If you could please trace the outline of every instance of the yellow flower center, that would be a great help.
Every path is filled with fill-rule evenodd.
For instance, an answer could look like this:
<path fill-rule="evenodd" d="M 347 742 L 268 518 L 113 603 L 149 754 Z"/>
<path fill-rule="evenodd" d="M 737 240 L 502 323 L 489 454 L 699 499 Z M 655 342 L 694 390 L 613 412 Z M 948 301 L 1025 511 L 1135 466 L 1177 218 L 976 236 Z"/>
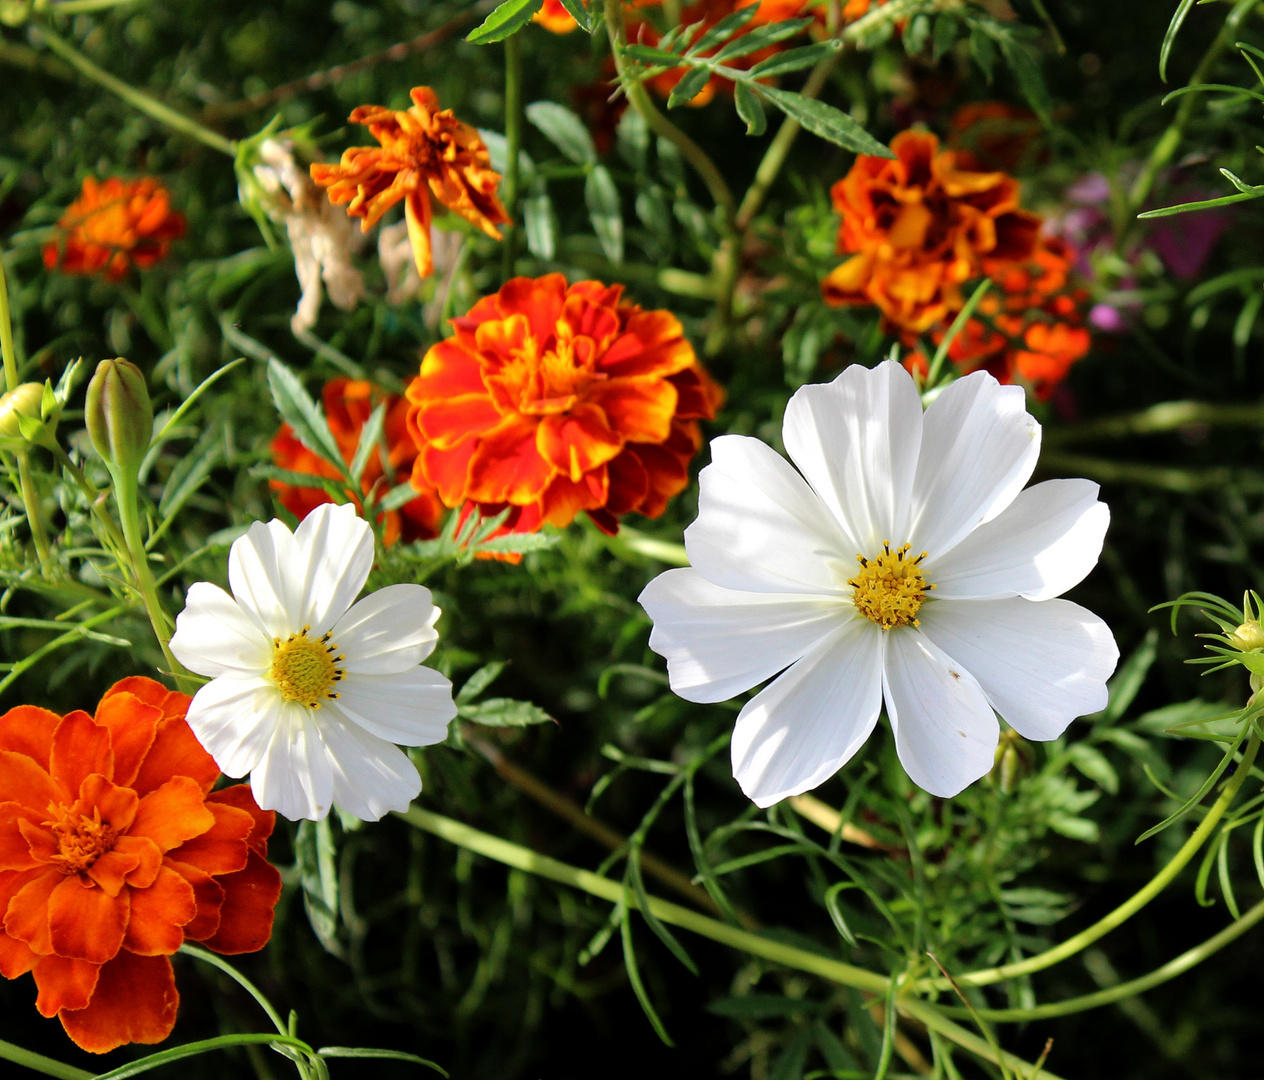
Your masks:
<path fill-rule="evenodd" d="M 322 699 L 337 699 L 340 695 L 333 691 L 333 685 L 344 678 L 344 672 L 337 665 L 346 658 L 338 653 L 338 646 L 329 640 L 331 635 L 327 633 L 318 639 L 308 637 L 309 626 L 304 626 L 302 630 L 283 639 L 273 638 L 273 657 L 268 673 L 285 701 L 296 701 L 312 709 L 320 709 Z"/>
<path fill-rule="evenodd" d="M 69 875 L 87 870 L 99 857 L 112 849 L 118 832 L 110 825 L 101 821 L 99 807 L 94 807 L 92 818 L 82 814 L 74 814 L 64 805 L 49 807 L 54 819 L 43 823 L 50 828 L 58 844 L 58 852 L 49 860 L 56 865 L 62 874 Z"/>
<path fill-rule="evenodd" d="M 911 545 L 905 544 L 893 552 L 888 541 L 883 543 L 883 552 L 871 559 L 856 555 L 861 567 L 860 573 L 846 582 L 853 587 L 853 603 L 860 613 L 877 624 L 885 631 L 909 624 L 920 625 L 916 616 L 925 599 L 926 592 L 936 587 L 927 583 L 919 565 L 926 556 L 926 551 L 914 558 L 906 557 Z"/>

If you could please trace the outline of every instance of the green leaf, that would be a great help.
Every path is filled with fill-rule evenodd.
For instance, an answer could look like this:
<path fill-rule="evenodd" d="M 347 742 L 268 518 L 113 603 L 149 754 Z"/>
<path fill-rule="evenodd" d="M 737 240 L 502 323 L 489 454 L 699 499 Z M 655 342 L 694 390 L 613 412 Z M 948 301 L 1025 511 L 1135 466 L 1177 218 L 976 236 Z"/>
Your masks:
<path fill-rule="evenodd" d="M 1159 72 L 1162 82 L 1167 82 L 1166 67 L 1175 39 L 1189 12 L 1194 4 L 1195 0 L 1181 0 L 1165 33 L 1161 47 L 1159 62 Z"/>
<path fill-rule="evenodd" d="M 1157 630 L 1151 629 L 1138 647 L 1119 668 L 1108 684 L 1108 703 L 1101 716 L 1102 721 L 1109 723 L 1121 718 L 1137 695 L 1150 668 L 1156 660 L 1158 635 Z"/>
<path fill-rule="evenodd" d="M 438 1072 L 446 1078 L 450 1074 L 435 1062 L 410 1053 L 386 1049 L 339 1047 L 323 1047 L 315 1052 L 322 1058 L 335 1058 L 384 1059 L 405 1061 L 424 1066 Z"/>
<path fill-rule="evenodd" d="M 582 165 L 595 165 L 598 159 L 596 148 L 584 123 L 575 113 L 561 105 L 550 101 L 537 101 L 525 106 L 526 118 L 545 135 L 569 160 Z"/>
<path fill-rule="evenodd" d="M 831 55 L 840 51 L 842 46 L 840 41 L 829 41 L 788 50 L 767 58 L 752 67 L 749 73 L 752 78 L 758 79 L 777 76 L 812 66 Z"/>
<path fill-rule="evenodd" d="M 686 54 L 691 56 L 702 54 L 726 41 L 753 19 L 760 8 L 761 4 L 748 4 L 722 19 L 696 40 Z"/>
<path fill-rule="evenodd" d="M 1008 35 L 1000 39 L 1001 50 L 1017 81 L 1020 90 L 1031 106 L 1043 119 L 1048 119 L 1051 103 L 1047 88 L 1041 73 L 1037 56 L 1031 51 Z"/>
<path fill-rule="evenodd" d="M 456 705 L 464 705 L 472 702 L 497 678 L 507 665 L 506 661 L 495 661 L 484 665 L 474 672 L 465 682 L 455 697 Z"/>
<path fill-rule="evenodd" d="M 920 54 L 931 37 L 932 25 L 930 18 L 924 13 L 919 13 L 910 20 L 902 37 L 902 43 L 908 56 L 915 57 Z"/>
<path fill-rule="evenodd" d="M 268 360 L 268 379 L 273 400 L 281 419 L 292 428 L 296 436 L 305 447 L 337 468 L 342 475 L 351 481 L 345 461 L 320 408 L 304 389 L 297 375 L 287 366 L 273 358 Z"/>
<path fill-rule="evenodd" d="M 826 140 L 858 153 L 892 159 L 896 156 L 884 145 L 868 134 L 854 118 L 831 105 L 774 87 L 760 87 L 760 94 L 802 125 L 807 130 Z"/>
<path fill-rule="evenodd" d="M 1116 794 L 1119 787 L 1118 775 L 1113 767 L 1101 752 L 1087 743 L 1082 742 L 1072 745 L 1068 753 L 1072 765 L 1088 779 L 1100 787 L 1109 794 Z"/>
<path fill-rule="evenodd" d="M 609 171 L 603 166 L 597 165 L 588 175 L 585 185 L 585 200 L 595 232 L 607 257 L 616 265 L 623 262 L 623 226 L 621 206 L 617 189 Z"/>
<path fill-rule="evenodd" d="M 938 64 L 941 59 L 954 44 L 958 35 L 959 24 L 956 20 L 947 15 L 942 14 L 936 17 L 933 30 L 932 59 L 932 64 Z"/>
<path fill-rule="evenodd" d="M 992 79 L 995 60 L 995 48 L 991 39 L 983 29 L 977 25 L 972 27 L 969 39 L 969 46 L 971 54 L 976 64 L 981 70 L 990 85 Z"/>
<path fill-rule="evenodd" d="M 665 66 L 671 68 L 680 66 L 681 60 L 679 56 L 663 49 L 639 44 L 632 44 L 623 47 L 621 51 L 624 56 L 642 63 L 654 66 Z"/>
<path fill-rule="evenodd" d="M 554 257 L 556 249 L 556 221 L 551 200 L 544 185 L 534 186 L 530 195 L 522 200 L 523 225 L 529 251 L 538 258 L 548 260 Z"/>
<path fill-rule="evenodd" d="M 278 1034 L 235 1034 L 212 1038 L 161 1051 L 107 1072 L 95 1075 L 94 1080 L 124 1080 L 169 1063 L 216 1050 L 248 1045 L 269 1045 L 291 1047 L 303 1054 L 313 1054 L 312 1048 L 300 1039 Z"/>
<path fill-rule="evenodd" d="M 747 134 L 753 136 L 761 135 L 766 131 L 767 125 L 765 110 L 758 96 L 748 83 L 742 82 L 736 84 L 735 93 L 735 103 L 738 114 L 747 126 Z"/>
<path fill-rule="evenodd" d="M 313 931 L 323 947 L 334 956 L 341 957 L 346 953 L 337 937 L 338 924 L 339 886 L 336 869 L 331 826 L 327 818 L 319 822 L 301 821 L 295 834 L 294 851 L 301 882 L 305 909 Z"/>
<path fill-rule="evenodd" d="M 394 487 L 377 503 L 378 509 L 384 512 L 398 510 L 418 496 L 418 492 L 412 487 L 411 483 L 405 482 Z"/>
<path fill-rule="evenodd" d="M 627 905 L 628 891 L 625 883 L 623 907 L 625 908 L 619 926 L 625 966 L 633 990 L 646 1016 L 657 1035 L 669 1047 L 675 1047 L 662 1021 L 655 1010 L 641 979 L 633 942 L 630 916 L 626 909 Z"/>
<path fill-rule="evenodd" d="M 813 19 L 805 18 L 778 22 L 759 27 L 749 33 L 730 41 L 710 59 L 715 63 L 722 63 L 728 60 L 746 55 L 791 37 L 797 34 L 812 23 Z"/>
<path fill-rule="evenodd" d="M 158 507 L 160 517 L 165 521 L 177 512 L 205 481 L 223 454 L 223 424 L 219 423 L 208 428 L 195 445 L 174 467 L 166 482 Z"/>
<path fill-rule="evenodd" d="M 349 466 L 350 475 L 357 484 L 360 482 L 373 450 L 377 448 L 383 429 L 387 403 L 383 401 L 376 406 L 361 430 L 355 454 Z"/>
<path fill-rule="evenodd" d="M 460 704 L 457 713 L 464 719 L 489 727 L 522 727 L 549 722 L 556 722 L 553 717 L 538 706 L 528 702 L 505 698 L 492 698 L 476 704 Z"/>
<path fill-rule="evenodd" d="M 1261 197 L 1264 192 L 1258 193 L 1250 193 L 1242 192 L 1213 199 L 1184 203 L 1144 212 L 1137 215 L 1139 220 L 1154 219 L 1178 214 L 1224 206 Z"/>
<path fill-rule="evenodd" d="M 596 25 L 582 0 L 560 0 L 564 7 L 584 32 L 592 33 Z"/>
<path fill-rule="evenodd" d="M 506 0 L 492 11 L 483 22 L 469 34 L 465 40 L 472 44 L 488 44 L 502 40 L 524 27 L 541 8 L 543 0 Z"/>
<path fill-rule="evenodd" d="M 710 70 L 704 66 L 698 66 L 687 72 L 672 89 L 668 99 L 668 108 L 675 108 L 690 101 L 700 93 L 707 83 L 711 75 Z"/>

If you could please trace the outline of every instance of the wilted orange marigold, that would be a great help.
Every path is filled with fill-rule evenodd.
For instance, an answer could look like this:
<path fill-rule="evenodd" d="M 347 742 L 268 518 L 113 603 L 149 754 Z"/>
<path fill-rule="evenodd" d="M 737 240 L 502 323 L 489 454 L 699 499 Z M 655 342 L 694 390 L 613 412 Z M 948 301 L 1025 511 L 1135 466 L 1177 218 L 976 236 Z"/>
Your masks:
<path fill-rule="evenodd" d="M 408 390 L 408 424 L 419 449 L 413 475 L 416 486 L 435 489 L 447 506 L 470 505 L 488 515 L 511 509 L 507 527 L 518 532 L 536 531 L 544 524 L 565 525 L 583 510 L 606 532 L 615 533 L 620 516 L 634 511 L 654 518 L 688 482 L 687 466 L 701 444 L 699 418 L 712 418 L 723 394 L 702 368 L 675 315 L 622 302 L 622 286 L 583 281 L 569 286 L 561 274 L 534 279 L 516 277 L 453 323 L 455 335 L 430 348 Z"/>
<path fill-rule="evenodd" d="M 281 877 L 265 859 L 275 814 L 258 809 L 246 784 L 211 792 L 220 773 L 183 718 L 191 699 L 144 678 L 128 678 L 109 689 L 92 716 L 79 710 L 62 717 L 34 706 L 17 706 L 0 718 L 0 974 L 11 979 L 32 971 L 38 991 L 37 1010 L 46 1017 L 58 1016 L 69 1036 L 83 1049 L 101 1054 L 128 1042 L 157 1043 L 171 1034 L 179 1001 L 169 957 L 188 939 L 225 954 L 256 951 L 269 940 Z"/>
<path fill-rule="evenodd" d="M 140 269 L 149 268 L 166 255 L 172 241 L 185 234 L 185 218 L 171 208 L 169 193 L 156 178 L 147 177 L 129 181 L 112 177 L 101 183 L 89 176 L 83 182 L 80 196 L 67 209 L 57 224 L 57 237 L 43 247 L 43 259 L 46 267 L 70 274 L 102 274 L 112 281 L 121 280 L 133 265 Z"/>
<path fill-rule="evenodd" d="M 417 449 L 406 428 L 408 402 L 399 395 L 380 392 L 368 381 L 337 377 L 326 384 L 322 393 L 326 419 L 345 461 L 353 461 L 363 427 L 380 401 L 387 404 L 383 432 L 392 479 L 385 478 L 379 449 L 371 452 L 361 477 L 363 495 L 385 483 L 404 483 L 410 479 Z M 397 510 L 384 513 L 384 542 L 389 545 L 402 538 L 404 542 L 435 537 L 445 509 L 433 490 L 419 491 L 416 497 Z M 334 466 L 304 446 L 288 425 L 282 425 L 270 446 L 274 463 L 282 469 L 336 480 L 342 478 Z M 333 501 L 323 488 L 292 485 L 275 479 L 269 482 L 280 504 L 301 520 L 319 505 Z"/>
<path fill-rule="evenodd" d="M 823 281 L 825 302 L 837 305 L 877 305 L 893 328 L 915 334 L 926 332 L 962 308 L 961 284 L 1033 255 L 1040 227 L 1040 217 L 1019 208 L 1019 183 L 1004 173 L 975 171 L 969 156 L 940 150 L 938 140 L 932 133 L 913 130 L 898 134 L 891 144 L 894 160 L 860 154 L 847 176 L 832 187 L 834 207 L 842 217 L 838 250 L 851 256 Z"/>
<path fill-rule="evenodd" d="M 432 196 L 491 237 L 500 239 L 497 225 L 510 223 L 496 192 L 502 177 L 491 169 L 488 151 L 474 128 L 456 119 L 451 110 L 440 110 L 436 94 L 428 87 L 415 87 L 410 94 L 414 105 L 402 112 L 375 105 L 359 106 L 350 113 L 350 122 L 366 125 L 380 146 L 347 148 L 338 164 L 312 163 L 312 180 L 328 189 L 329 199 L 336 204 L 348 203 L 347 214 L 363 219 L 362 230 L 367 231 L 391 207 L 403 199 L 409 235 L 419 274 L 424 278 L 433 273 L 430 234 Z"/>

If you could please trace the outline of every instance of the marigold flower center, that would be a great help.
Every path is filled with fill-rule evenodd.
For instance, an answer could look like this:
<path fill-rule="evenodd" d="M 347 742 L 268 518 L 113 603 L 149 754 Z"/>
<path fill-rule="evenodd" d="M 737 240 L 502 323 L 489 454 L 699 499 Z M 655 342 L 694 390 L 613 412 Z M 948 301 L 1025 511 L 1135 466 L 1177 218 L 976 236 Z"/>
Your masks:
<path fill-rule="evenodd" d="M 285 701 L 296 701 L 312 709 L 320 709 L 322 699 L 337 699 L 340 695 L 333 691 L 333 686 L 344 678 L 344 672 L 337 665 L 346 658 L 338 653 L 338 646 L 330 641 L 329 632 L 318 639 L 307 636 L 311 626 L 304 626 L 300 631 L 283 639 L 273 638 L 273 657 L 268 673 Z"/>
<path fill-rule="evenodd" d="M 907 543 L 892 552 L 889 541 L 883 543 L 883 552 L 871 559 L 856 555 L 861 567 L 860 573 L 846 582 L 853 587 L 853 603 L 860 613 L 877 624 L 885 631 L 909 624 L 920 625 L 916 616 L 924 601 L 926 593 L 936 587 L 927 583 L 919 565 L 927 555 L 926 551 L 914 558 L 906 557 L 911 547 Z"/>
<path fill-rule="evenodd" d="M 107 823 L 101 821 L 99 807 L 94 807 L 93 816 L 73 813 L 68 806 L 61 805 L 50 808 L 54 819 L 43 823 L 50 828 L 58 843 L 58 852 L 49 859 L 66 876 L 87 870 L 102 855 L 112 850 L 118 832 Z"/>

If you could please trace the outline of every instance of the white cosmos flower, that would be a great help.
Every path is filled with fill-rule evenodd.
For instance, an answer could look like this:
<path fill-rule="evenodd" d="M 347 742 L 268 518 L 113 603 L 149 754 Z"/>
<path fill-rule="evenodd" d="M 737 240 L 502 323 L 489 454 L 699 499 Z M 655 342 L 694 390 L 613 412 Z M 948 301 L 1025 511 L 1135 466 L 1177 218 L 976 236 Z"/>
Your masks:
<path fill-rule="evenodd" d="M 420 663 L 435 647 L 438 612 L 427 588 L 412 584 L 390 585 L 353 604 L 368 576 L 375 555 L 371 530 L 350 505 L 323 505 L 309 514 L 293 534 L 281 521 L 257 522 L 232 545 L 229 558 L 230 595 L 211 583 L 192 585 L 169 646 L 178 660 L 192 671 L 213 678 L 195 694 L 186 717 L 195 734 L 225 774 L 238 778 L 248 773 L 257 804 L 292 819 L 321 819 L 335 803 L 345 812 L 369 821 L 406 808 L 422 787 L 416 768 L 396 745 L 429 745 L 445 739 L 447 725 L 456 712 L 448 679 Z"/>
<path fill-rule="evenodd" d="M 639 599 L 654 621 L 650 647 L 667 658 L 672 690 L 692 702 L 721 702 L 782 672 L 741 709 L 731 743 L 734 776 L 754 803 L 765 807 L 821 784 L 852 757 L 875 727 L 884 699 L 900 761 L 915 784 L 940 797 L 953 796 L 991 769 L 999 734 L 997 714 L 1026 739 L 1053 740 L 1075 717 L 1102 709 L 1119 652 L 1107 626 L 1091 612 L 1056 597 L 1079 582 L 1097 562 L 1109 517 L 1095 483 L 1076 479 L 1047 481 L 1022 490 L 1037 461 L 1041 427 L 1025 410 L 1024 392 L 978 371 L 949 385 L 924 412 L 912 378 L 898 363 L 885 362 L 873 370 L 851 366 L 830 384 L 802 387 L 789 401 L 783 428 L 785 448 L 799 472 L 758 439 L 727 435 L 712 442 L 712 463 L 701 472 L 699 516 L 684 535 L 692 568 L 667 571 L 649 584 Z"/>

